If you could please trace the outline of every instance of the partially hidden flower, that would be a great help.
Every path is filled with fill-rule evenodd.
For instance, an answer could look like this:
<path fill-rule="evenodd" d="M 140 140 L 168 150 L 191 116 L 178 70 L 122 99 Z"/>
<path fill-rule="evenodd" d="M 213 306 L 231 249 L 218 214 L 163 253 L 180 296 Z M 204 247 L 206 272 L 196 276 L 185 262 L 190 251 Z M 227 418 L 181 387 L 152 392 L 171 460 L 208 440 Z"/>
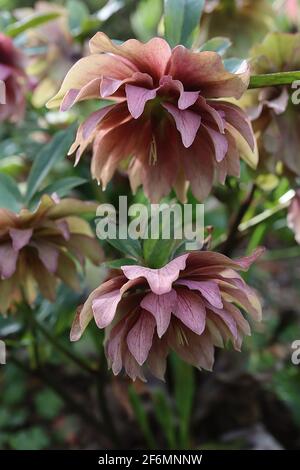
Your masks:
<path fill-rule="evenodd" d="M 259 90 L 250 90 L 244 98 L 244 103 L 252 122 L 257 139 L 260 157 L 259 162 L 259 170 L 269 173 L 283 174 L 293 177 L 300 174 L 300 161 L 299 157 L 300 139 L 299 129 L 300 125 L 300 114 L 298 101 L 293 103 L 292 96 L 299 100 L 299 92 L 290 86 L 265 87 Z M 300 69 L 300 34 L 294 34 L 273 32 L 268 34 L 262 43 L 256 46 L 251 50 L 252 70 L 254 74 L 261 74 L 294 71 Z"/>
<path fill-rule="evenodd" d="M 242 57 L 247 57 L 249 50 L 253 44 L 258 43 L 264 38 L 268 31 L 274 27 L 275 19 L 275 11 L 268 0 L 206 0 L 205 2 L 204 13 L 201 18 L 201 27 L 200 32 L 202 39 L 206 40 L 215 36 L 222 37 L 228 37 L 232 42 L 231 52 L 233 56 Z"/>
<path fill-rule="evenodd" d="M 108 362 L 114 374 L 119 374 L 123 367 L 128 375 L 134 380 L 138 377 L 144 381 L 144 366 L 148 367 L 152 374 L 161 379 L 164 378 L 167 357 L 170 350 L 174 351 L 185 361 L 196 367 L 211 370 L 214 362 L 214 346 L 222 347 L 230 340 L 236 350 L 240 350 L 244 336 L 251 334 L 249 324 L 240 309 L 246 310 L 256 321 L 261 321 L 261 307 L 256 293 L 248 286 L 236 271 L 247 270 L 262 252 L 259 248 L 251 256 L 233 260 L 221 254 L 207 251 L 193 252 L 179 256 L 160 269 L 155 269 L 134 265 L 123 266 L 119 275 L 108 280 L 93 291 L 85 303 L 77 312 L 71 331 L 71 340 L 78 340 L 91 320 L 94 319 L 98 327 L 106 330 L 105 350 Z"/>
<path fill-rule="evenodd" d="M 54 196 L 44 195 L 37 209 L 33 212 L 23 208 L 18 214 L 5 209 L 0 209 L 0 310 L 3 314 L 17 301 L 21 299 L 23 294 L 30 304 L 34 301 L 39 290 L 45 298 L 54 302 L 57 280 L 62 281 L 75 290 L 81 290 L 77 276 L 78 262 L 83 265 L 86 257 L 98 265 L 102 259 L 102 254 L 99 242 L 95 239 L 88 223 L 79 216 L 95 212 L 95 204 L 67 198 L 59 200 Z"/>
<path fill-rule="evenodd" d="M 24 58 L 20 50 L 17 49 L 14 45 L 11 38 L 0 32 L 0 122 L 4 121 L 17 122 L 23 118 L 25 110 L 25 95 L 27 90 L 28 82 L 24 68 Z"/>
<path fill-rule="evenodd" d="M 215 177 L 223 183 L 227 175 L 239 176 L 241 155 L 252 167 L 257 163 L 255 141 L 250 123 L 245 113 L 237 106 L 223 99 L 232 97 L 240 98 L 248 86 L 249 72 L 246 61 L 236 74 L 226 71 L 220 55 L 212 51 L 193 52 L 180 45 L 172 49 L 164 39 L 154 38 L 145 44 L 133 39 L 127 41 L 120 45 L 114 43 L 103 33 L 97 33 L 90 41 L 91 54 L 77 62 L 67 75 L 58 94 L 47 103 L 49 108 L 60 106 L 63 111 L 70 109 L 76 102 L 93 99 L 112 99 L 114 104 L 103 107 L 89 116 L 78 130 L 76 140 L 70 150 L 70 154 L 76 151 L 76 163 L 88 145 L 93 143 L 92 174 L 105 188 L 120 164 L 127 169 L 133 192 L 142 184 L 146 195 L 156 203 L 174 187 L 180 200 L 184 200 L 188 181 L 195 196 L 201 200 L 209 194 Z"/>
<path fill-rule="evenodd" d="M 295 235 L 295 239 L 298 244 L 300 244 L 300 189 L 298 189 L 295 194 L 290 203 L 288 210 L 288 214 L 287 219 L 288 227 L 293 231 Z"/>
<path fill-rule="evenodd" d="M 24 36 L 23 47 L 28 50 L 29 61 L 26 69 L 28 74 L 32 81 L 33 89 L 31 100 L 34 106 L 39 107 L 43 106 L 59 89 L 62 81 L 70 67 L 82 56 L 81 46 L 75 42 L 73 37 L 70 32 L 69 23 L 69 13 L 67 9 L 60 5 L 42 1 L 35 2 L 34 8 L 20 8 L 14 11 L 14 15 L 21 21 L 25 21 L 29 18 L 38 20 L 40 16 L 50 14 L 58 16 L 34 28 L 27 30 Z"/>

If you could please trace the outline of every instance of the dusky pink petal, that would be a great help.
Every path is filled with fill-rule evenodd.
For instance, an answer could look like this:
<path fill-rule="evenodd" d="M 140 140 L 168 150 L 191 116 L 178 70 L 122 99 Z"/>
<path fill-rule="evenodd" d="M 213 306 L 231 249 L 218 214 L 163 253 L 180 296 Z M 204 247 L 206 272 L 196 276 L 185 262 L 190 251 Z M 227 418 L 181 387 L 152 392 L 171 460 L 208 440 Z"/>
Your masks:
<path fill-rule="evenodd" d="M 196 334 L 201 335 L 205 329 L 206 311 L 204 303 L 201 298 L 200 295 L 194 292 L 187 289 L 177 289 L 177 301 L 174 309 L 173 314 L 185 324 L 188 328 L 196 333 Z"/>
<path fill-rule="evenodd" d="M 5 243 L 1 245 L 0 246 L 0 276 L 2 280 L 9 278 L 13 275 L 16 269 L 16 265 L 18 257 L 18 251 L 14 250 L 11 244 L 12 243 Z"/>
<path fill-rule="evenodd" d="M 215 152 L 215 157 L 217 162 L 221 162 L 224 158 L 227 152 L 228 148 L 228 143 L 225 135 L 213 129 L 209 126 L 204 125 L 206 126 L 203 126 L 206 132 L 207 132 L 210 139 Z"/>
<path fill-rule="evenodd" d="M 146 279 L 152 291 L 153 292 L 158 295 L 164 294 L 171 291 L 173 282 L 177 279 L 181 270 L 185 269 L 187 259 L 189 255 L 185 254 L 174 259 L 162 268 L 158 269 L 154 269 L 140 266 L 130 265 L 121 267 L 122 271 L 128 279 L 136 279 L 142 277 Z"/>
<path fill-rule="evenodd" d="M 141 303 L 141 307 L 151 313 L 155 317 L 157 326 L 157 332 L 159 339 L 163 336 L 167 329 L 169 325 L 171 318 L 171 314 L 175 306 L 177 297 L 175 290 L 171 290 L 171 291 L 165 294 L 159 295 L 152 293 L 147 294 L 143 299 Z"/>
<path fill-rule="evenodd" d="M 34 230 L 30 228 L 28 229 L 17 229 L 11 228 L 9 231 L 10 236 L 12 240 L 12 245 L 14 250 L 17 251 L 21 250 L 22 248 L 28 244 L 31 238 L 33 231 Z"/>
<path fill-rule="evenodd" d="M 179 279 L 176 283 L 176 285 L 183 285 L 187 287 L 192 290 L 198 290 L 207 301 L 212 305 L 217 308 L 222 308 L 223 306 L 221 295 L 219 287 L 217 283 L 213 281 L 197 281 L 185 279 Z"/>
<path fill-rule="evenodd" d="M 129 350 L 139 365 L 142 365 L 146 360 L 148 356 L 150 349 L 152 345 L 153 336 L 156 324 L 154 317 L 151 314 L 144 310 L 141 310 L 140 314 L 138 319 L 127 335 L 127 343 Z"/>
<path fill-rule="evenodd" d="M 201 124 L 201 116 L 192 111 L 188 110 L 181 110 L 177 108 L 177 107 L 170 103 L 163 103 L 163 107 L 171 114 L 175 121 L 177 129 L 180 132 L 183 144 L 186 148 L 190 147 L 193 143 L 195 139 L 197 133 Z"/>
<path fill-rule="evenodd" d="M 129 111 L 134 119 L 139 118 L 143 113 L 146 102 L 156 97 L 156 89 L 149 90 L 143 87 L 136 86 L 127 84 L 125 87 L 126 94 L 128 107 Z"/>

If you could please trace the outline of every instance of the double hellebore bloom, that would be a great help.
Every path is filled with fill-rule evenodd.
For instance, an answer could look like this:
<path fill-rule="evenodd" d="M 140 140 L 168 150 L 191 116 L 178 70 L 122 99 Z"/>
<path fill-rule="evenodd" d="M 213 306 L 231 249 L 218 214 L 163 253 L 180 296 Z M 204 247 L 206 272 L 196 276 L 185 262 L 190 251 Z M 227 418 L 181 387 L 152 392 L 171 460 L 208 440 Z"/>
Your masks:
<path fill-rule="evenodd" d="M 166 359 L 170 349 L 174 350 L 183 360 L 199 368 L 211 370 L 214 362 L 214 346 L 222 347 L 229 339 L 236 350 L 240 350 L 244 335 L 250 335 L 250 326 L 241 312 L 240 308 L 246 311 L 256 320 L 261 320 L 261 309 L 259 301 L 255 293 L 242 279 L 236 270 L 247 270 L 263 250 L 259 249 L 248 257 L 232 260 L 221 254 L 205 251 L 188 253 L 176 258 L 160 269 L 155 269 L 134 265 L 123 266 L 119 275 L 110 279 L 92 292 L 83 307 L 79 308 L 72 327 L 71 340 L 78 340 L 93 317 L 98 327 L 106 329 L 105 349 L 108 362 L 114 374 L 118 374 L 124 366 L 126 372 L 134 381 L 137 377 L 144 380 L 143 366 L 147 365 L 149 370 L 158 378 L 163 379 L 166 367 Z"/>
<path fill-rule="evenodd" d="M 54 301 L 55 295 L 56 279 L 60 279 L 75 290 L 81 290 L 77 277 L 77 267 L 75 261 L 83 264 L 86 257 L 97 265 L 102 259 L 99 243 L 94 238 L 88 223 L 78 216 L 94 212 L 96 208 L 94 204 L 72 199 L 65 199 L 59 200 L 54 196 L 44 195 L 37 209 L 33 213 L 23 208 L 18 215 L 5 209 L 0 209 L 0 312 L 4 314 L 23 293 L 30 304 L 34 300 L 39 289 L 45 298 Z"/>
<path fill-rule="evenodd" d="M 7 120 L 14 122 L 16 122 L 23 118 L 25 107 L 25 95 L 27 87 L 27 79 L 23 68 L 24 64 L 22 53 L 13 45 L 12 39 L 1 33 L 0 34 L 0 122 Z"/>
<path fill-rule="evenodd" d="M 244 112 L 237 106 L 220 99 L 229 97 L 240 98 L 248 86 L 249 72 L 246 62 L 239 73 L 233 74 L 225 70 L 220 55 L 214 52 L 193 52 L 180 45 L 172 49 L 162 38 L 154 38 L 145 44 L 132 39 L 120 45 L 115 44 L 103 33 L 97 33 L 90 41 L 91 54 L 77 62 L 68 73 L 59 92 L 48 104 L 50 108 L 60 105 L 62 111 L 70 109 L 76 102 L 99 98 L 113 100 L 113 104 L 102 108 L 90 115 L 78 130 L 76 139 L 69 152 L 76 152 L 76 163 L 90 143 L 93 143 L 92 174 L 105 188 L 119 165 L 127 168 L 133 192 L 142 183 L 146 195 L 155 202 L 169 193 L 172 187 L 176 190 L 178 197 L 184 201 L 188 181 L 195 196 L 202 200 L 210 191 L 215 177 L 223 183 L 227 175 L 240 175 L 240 155 L 251 165 L 255 166 L 257 159 L 255 141 L 250 123 Z"/>

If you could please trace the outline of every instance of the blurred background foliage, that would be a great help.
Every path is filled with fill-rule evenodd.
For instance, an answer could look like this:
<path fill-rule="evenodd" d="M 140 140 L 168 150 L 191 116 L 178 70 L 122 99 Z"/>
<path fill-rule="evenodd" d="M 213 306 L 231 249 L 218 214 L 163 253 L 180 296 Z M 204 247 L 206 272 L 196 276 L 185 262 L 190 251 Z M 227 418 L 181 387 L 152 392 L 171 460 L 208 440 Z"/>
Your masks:
<path fill-rule="evenodd" d="M 59 285 L 56 302 L 52 304 L 41 297 L 37 300 L 33 318 L 21 304 L 20 311 L 0 320 L 0 338 L 5 340 L 8 352 L 7 365 L 0 367 L 0 449 L 102 448 L 207 448 L 211 449 L 278 448 L 300 449 L 300 367 L 291 363 L 291 343 L 300 337 L 300 249 L 287 225 L 287 208 L 291 193 L 300 184 L 296 178 L 275 174 L 257 174 L 243 165 L 241 179 L 229 178 L 224 186 L 215 187 L 214 192 L 205 202 L 205 224 L 212 227 L 211 246 L 218 250 L 225 244 L 232 224 L 238 220 L 238 229 L 228 250 L 232 256 L 249 252 L 259 245 L 267 246 L 266 256 L 249 272 L 247 280 L 262 294 L 264 321 L 247 341 L 241 354 L 225 350 L 218 353 L 213 373 L 195 371 L 172 355 L 168 368 L 166 384 L 155 381 L 130 383 L 126 377 L 114 377 L 106 371 L 101 334 L 93 324 L 88 329 L 88 333 L 78 344 L 69 343 L 69 332 L 76 307 L 84 301 L 89 291 L 105 278 L 108 267 L 87 265 L 81 277 L 82 291 L 78 294 L 63 285 Z M 127 195 L 132 202 L 146 201 L 142 190 L 132 197 L 126 176 L 120 173 L 113 178 L 104 194 L 90 177 L 88 153 L 75 168 L 71 158 L 65 158 L 78 121 L 82 121 L 91 111 L 89 103 L 63 114 L 47 111 L 41 100 L 51 79 L 51 90 L 60 84 L 65 72 L 61 64 L 68 64 L 67 68 L 87 51 L 87 40 L 100 29 L 119 41 L 134 37 L 144 41 L 163 32 L 163 0 L 76 0 L 49 2 L 52 6 L 59 5 L 65 9 L 64 32 L 69 49 L 58 48 L 53 35 L 42 41 L 37 34 L 46 23 L 43 18 L 32 23 L 32 17 L 18 11 L 26 7 L 37 9 L 36 1 L 0 0 L 0 30 L 14 38 L 15 44 L 22 49 L 31 65 L 39 63 L 31 80 L 45 81 L 38 97 L 33 85 L 28 95 L 25 120 L 17 124 L 0 123 L 0 206 L 17 212 L 25 204 L 33 209 L 42 194 L 55 192 L 62 197 L 71 195 L 80 199 L 117 203 L 118 195 Z M 212 37 L 222 37 L 210 47 L 224 49 L 225 58 L 248 58 L 250 49 L 270 31 L 298 32 L 300 28 L 300 2 L 261 0 L 257 1 L 207 0 L 204 4 L 200 27 L 190 40 L 199 48 Z M 107 259 L 114 260 L 122 256 L 113 245 L 103 244 Z M 252 191 L 252 199 L 239 221 L 239 209 Z M 166 253 L 157 241 L 156 253 Z M 188 202 L 197 203 L 190 194 Z M 54 52 L 51 56 L 47 55 L 52 47 Z"/>

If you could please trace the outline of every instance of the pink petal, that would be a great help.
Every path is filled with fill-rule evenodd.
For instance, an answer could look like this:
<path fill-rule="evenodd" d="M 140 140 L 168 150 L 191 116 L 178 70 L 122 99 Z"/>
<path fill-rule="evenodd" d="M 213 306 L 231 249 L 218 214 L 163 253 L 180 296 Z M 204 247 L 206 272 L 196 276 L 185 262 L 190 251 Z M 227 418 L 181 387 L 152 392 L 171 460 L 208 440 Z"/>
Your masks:
<path fill-rule="evenodd" d="M 119 88 L 123 83 L 123 80 L 119 80 L 111 78 L 105 77 L 103 77 L 101 81 L 100 88 L 100 94 L 102 98 L 105 98 L 114 94 Z"/>
<path fill-rule="evenodd" d="M 73 105 L 76 99 L 80 92 L 80 89 L 72 89 L 68 90 L 63 99 L 61 104 L 60 109 L 63 113 L 64 112 L 70 109 Z"/>
<path fill-rule="evenodd" d="M 186 148 L 190 147 L 194 141 L 198 130 L 200 126 L 201 122 L 201 116 L 189 110 L 179 110 L 177 107 L 170 103 L 164 103 L 163 106 L 172 115 L 175 120 L 176 126 L 181 135 L 183 144 Z"/>
<path fill-rule="evenodd" d="M 148 356 L 152 343 L 153 336 L 156 324 L 155 320 L 151 314 L 144 310 L 141 310 L 139 317 L 137 321 L 133 327 L 129 332 L 127 336 L 127 342 L 129 350 L 136 360 L 140 366 L 146 361 Z"/>
<path fill-rule="evenodd" d="M 205 130 L 208 134 L 215 152 L 215 157 L 217 162 L 221 162 L 224 158 L 227 152 L 228 148 L 228 143 L 226 138 L 225 135 L 221 134 L 220 132 L 216 131 L 210 127 L 205 125 L 206 126 L 203 126 Z"/>
<path fill-rule="evenodd" d="M 183 285 L 187 287 L 192 290 L 198 290 L 208 302 L 212 305 L 217 308 L 222 308 L 223 306 L 221 295 L 219 287 L 216 282 L 210 281 L 196 281 L 184 279 L 179 279 L 176 283 L 176 285 Z"/>
<path fill-rule="evenodd" d="M 93 299 L 92 304 L 92 308 L 94 316 L 95 321 L 98 327 L 102 329 L 108 326 L 113 320 L 115 316 L 118 305 L 124 293 L 129 289 L 141 283 L 141 279 L 135 279 L 132 281 L 126 282 L 119 288 L 116 283 L 117 289 L 107 291 Z"/>
<path fill-rule="evenodd" d="M 175 306 L 177 296 L 175 291 L 171 289 L 171 291 L 165 294 L 159 295 L 152 293 L 147 294 L 143 299 L 141 303 L 141 307 L 153 314 L 156 320 L 158 337 L 161 338 L 166 331 L 169 325 L 171 318 L 171 314 Z"/>
<path fill-rule="evenodd" d="M 58 261 L 59 251 L 57 247 L 49 243 L 43 242 L 37 241 L 39 242 L 32 242 L 31 245 L 33 246 L 37 249 L 39 258 L 42 262 L 47 270 L 51 273 L 55 273 L 57 269 Z"/>
<path fill-rule="evenodd" d="M 195 197 L 201 201 L 208 196 L 212 188 L 215 166 L 215 160 L 213 150 L 205 138 L 205 136 L 200 130 L 192 146 L 187 149 L 183 148 L 180 151 L 182 155 L 182 160 L 186 177 L 190 182 L 192 191 Z"/>
<path fill-rule="evenodd" d="M 17 251 L 21 250 L 23 247 L 27 245 L 31 238 L 33 231 L 33 229 L 17 229 L 11 228 L 9 231 L 10 236 L 12 240 L 12 245 L 14 250 Z"/>
<path fill-rule="evenodd" d="M 140 266 L 131 265 L 127 266 L 122 266 L 121 268 L 123 272 L 128 279 L 136 279 L 140 277 L 145 278 L 148 282 L 151 289 L 153 293 L 159 295 L 167 293 L 171 291 L 173 282 L 177 279 L 181 270 L 185 269 L 187 259 L 189 255 L 185 254 L 174 259 L 162 268 L 158 269 L 153 269 Z"/>
<path fill-rule="evenodd" d="M 109 292 L 108 292 L 93 300 L 92 304 L 92 308 L 94 316 L 95 321 L 98 327 L 102 329 L 109 325 L 112 321 L 115 315 L 118 304 L 120 302 L 122 295 L 119 289 Z"/>
<path fill-rule="evenodd" d="M 127 84 L 125 87 L 128 106 L 128 108 L 132 116 L 136 119 L 142 115 L 146 102 L 156 97 L 156 89 L 151 90 L 141 87 Z"/>
<path fill-rule="evenodd" d="M 172 76 L 167 75 L 161 78 L 159 84 L 159 88 L 162 92 L 176 89 L 175 90 L 179 92 L 178 107 L 181 110 L 187 109 L 194 104 L 197 100 L 199 96 L 200 91 L 185 91 L 183 84 L 178 80 L 173 80 Z"/>
<path fill-rule="evenodd" d="M 221 318 L 226 325 L 230 331 L 234 339 L 237 339 L 238 334 L 237 330 L 237 326 L 235 321 L 233 317 L 224 309 L 219 309 L 212 306 L 207 305 L 207 309 L 208 308 Z"/>
<path fill-rule="evenodd" d="M 204 332 L 206 316 L 206 311 L 205 306 L 199 295 L 193 292 L 186 289 L 177 289 L 177 302 L 174 309 L 173 314 L 178 318 L 191 330 L 200 335 Z"/>
<path fill-rule="evenodd" d="M 10 243 L 6 243 L 1 245 L 0 246 L 0 275 L 2 280 L 9 278 L 13 275 L 16 269 L 16 265 L 18 257 L 18 251 L 14 250 L 11 244 Z"/>
<path fill-rule="evenodd" d="M 114 107 L 114 105 L 110 105 L 112 106 L 107 106 L 97 111 L 92 113 L 84 122 L 82 125 L 82 135 L 84 139 L 88 139 L 89 137 L 96 127 L 101 121 Z"/>

